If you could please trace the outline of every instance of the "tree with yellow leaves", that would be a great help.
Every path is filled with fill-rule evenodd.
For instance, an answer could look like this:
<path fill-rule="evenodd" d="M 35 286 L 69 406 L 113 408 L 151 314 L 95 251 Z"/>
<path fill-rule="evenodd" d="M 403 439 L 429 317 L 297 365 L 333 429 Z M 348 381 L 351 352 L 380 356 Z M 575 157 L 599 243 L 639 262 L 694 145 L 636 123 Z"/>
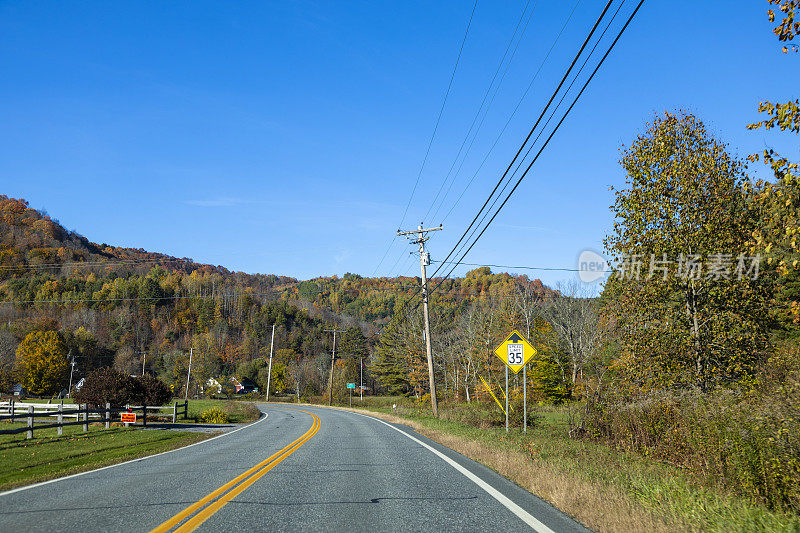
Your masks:
<path fill-rule="evenodd" d="M 16 367 L 22 385 L 30 392 L 34 394 L 52 394 L 64 386 L 69 364 L 67 357 L 67 347 L 61 335 L 55 331 L 35 331 L 28 334 L 18 346 L 16 352 Z"/>

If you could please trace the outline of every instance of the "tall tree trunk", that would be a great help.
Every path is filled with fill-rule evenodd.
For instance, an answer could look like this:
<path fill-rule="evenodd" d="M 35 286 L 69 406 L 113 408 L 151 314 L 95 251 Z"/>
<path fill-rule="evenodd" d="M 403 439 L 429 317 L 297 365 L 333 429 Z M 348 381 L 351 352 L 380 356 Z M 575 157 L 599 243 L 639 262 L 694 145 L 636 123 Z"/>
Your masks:
<path fill-rule="evenodd" d="M 697 293 L 694 279 L 692 279 L 690 286 L 691 317 L 692 321 L 692 334 L 694 349 L 694 355 L 696 362 L 697 379 L 701 389 L 705 390 L 705 380 L 701 349 L 697 305 Z"/>

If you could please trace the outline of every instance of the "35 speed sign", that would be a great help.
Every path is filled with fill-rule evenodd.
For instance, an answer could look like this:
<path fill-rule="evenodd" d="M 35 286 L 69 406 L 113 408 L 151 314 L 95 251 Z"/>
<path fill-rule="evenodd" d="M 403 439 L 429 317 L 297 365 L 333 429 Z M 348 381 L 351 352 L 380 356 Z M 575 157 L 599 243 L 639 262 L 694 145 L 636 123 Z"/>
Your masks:
<path fill-rule="evenodd" d="M 522 343 L 518 344 L 507 344 L 507 365 L 522 365 L 524 360 L 524 347 Z"/>
<path fill-rule="evenodd" d="M 509 367 L 514 373 L 518 373 L 531 358 L 536 354 L 536 349 L 516 330 L 509 335 L 507 339 L 496 348 L 494 353 Z"/>

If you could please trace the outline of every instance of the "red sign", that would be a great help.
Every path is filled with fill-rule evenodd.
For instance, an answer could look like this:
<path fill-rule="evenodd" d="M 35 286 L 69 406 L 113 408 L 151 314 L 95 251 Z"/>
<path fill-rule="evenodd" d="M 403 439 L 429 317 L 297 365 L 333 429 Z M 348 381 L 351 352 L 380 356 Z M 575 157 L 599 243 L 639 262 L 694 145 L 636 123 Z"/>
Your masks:
<path fill-rule="evenodd" d="M 123 412 L 125 413 L 121 413 L 121 421 L 124 423 L 135 423 L 136 421 L 136 413 L 128 412 Z"/>

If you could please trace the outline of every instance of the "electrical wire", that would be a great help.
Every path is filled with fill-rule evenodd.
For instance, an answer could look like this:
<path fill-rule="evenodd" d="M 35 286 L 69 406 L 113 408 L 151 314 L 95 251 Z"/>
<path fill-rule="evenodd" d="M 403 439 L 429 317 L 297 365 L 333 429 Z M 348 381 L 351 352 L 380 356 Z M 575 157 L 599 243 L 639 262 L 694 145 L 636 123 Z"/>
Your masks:
<path fill-rule="evenodd" d="M 574 268 L 546 267 L 527 266 L 513 265 L 505 265 L 485 263 L 473 263 L 453 261 L 450 261 L 446 264 L 469 266 L 481 267 L 504 268 L 516 270 L 527 270 L 550 271 L 579 272 L 583 270 Z M 592 271 L 595 272 L 605 272 L 609 273 L 613 270 L 606 270 L 602 271 Z M 432 263 L 444 263 L 440 261 L 432 261 Z"/>
<path fill-rule="evenodd" d="M 589 34 L 582 44 L 578 52 L 573 59 L 570 65 L 547 103 L 534 124 L 527 136 L 486 200 L 454 246 L 445 258 L 445 261 L 450 258 L 467 235 L 484 210 L 491 200 L 495 193 L 503 182 L 539 125 L 541 121 L 577 62 L 606 13 L 614 0 L 608 0 L 603 10 L 595 22 Z M 440 266 L 431 277 L 435 277 L 441 268 Z"/>
<path fill-rule="evenodd" d="M 523 10 L 517 22 L 512 35 L 500 60 L 480 103 L 479 107 L 475 114 L 453 162 L 450 167 L 422 220 L 429 220 L 428 216 L 439 198 L 459 159 L 469 139 L 470 135 L 482 112 L 503 65 L 515 40 L 529 7 L 531 0 L 527 0 Z M 535 2 L 530 14 L 532 15 L 537 3 Z M 509 66 L 513 57 L 509 58 Z M 528 24 L 526 23 L 524 27 L 526 30 Z M 524 33 L 520 35 L 520 42 Z M 488 114 L 489 107 L 485 110 Z M 465 158 L 468 152 L 464 154 Z"/>
<path fill-rule="evenodd" d="M 402 227 L 408 212 L 411 203 L 417 189 L 431 149 L 434 140 L 447 102 L 466 42 L 477 5 L 478 0 L 474 0 L 467 26 L 459 50 L 455 64 L 449 80 L 448 86 L 439 111 L 421 166 L 409 199 L 403 213 L 399 227 Z M 392 239 L 383 256 L 373 272 L 373 276 L 381 266 L 397 237 L 396 234 Z"/>
<path fill-rule="evenodd" d="M 586 56 L 583 62 L 567 88 L 563 93 L 557 105 L 555 106 L 534 140 L 528 148 L 525 154 L 519 161 L 516 167 L 504 185 L 500 192 L 494 199 L 490 207 L 483 214 L 480 221 L 475 225 L 470 234 L 461 246 L 461 250 L 465 246 L 484 222 L 486 218 L 503 195 L 532 150 L 545 131 L 567 96 L 570 92 L 574 84 L 579 78 L 581 74 L 608 30 L 610 28 L 624 4 L 626 0 L 623 0 L 618 6 L 612 17 L 590 51 Z"/>
<path fill-rule="evenodd" d="M 536 161 L 565 120 L 585 90 L 615 46 L 633 19 L 644 2 L 644 0 L 640 0 L 636 7 L 623 26 L 610 46 L 588 78 L 568 109 L 566 111 L 533 159 L 519 178 L 510 192 L 480 233 L 465 252 L 461 256 L 458 262 L 461 262 L 482 236 L 511 197 L 519 185 L 528 173 Z M 438 283 L 429 293 L 430 294 L 436 291 L 441 284 L 450 276 L 457 266 L 456 264 Z"/>
<path fill-rule="evenodd" d="M 464 195 L 476 178 L 502 137 L 525 99 L 532 88 L 541 71 L 572 18 L 582 0 L 576 0 L 574 5 L 568 16 L 528 85 L 526 89 L 520 97 L 512 112 L 470 179 L 454 203 L 442 219 L 442 223 L 446 221 L 460 202 Z M 466 159 L 462 159 L 462 163 L 456 172 L 456 176 L 459 174 Z M 486 116 L 484 114 L 479 130 Z M 442 201 L 439 209 L 444 205 Z M 451 187 L 455 180 L 451 181 Z M 471 141 L 474 143 L 476 137 Z M 438 213 L 438 209 L 434 216 Z M 496 92 L 493 99 L 497 94 Z"/>

